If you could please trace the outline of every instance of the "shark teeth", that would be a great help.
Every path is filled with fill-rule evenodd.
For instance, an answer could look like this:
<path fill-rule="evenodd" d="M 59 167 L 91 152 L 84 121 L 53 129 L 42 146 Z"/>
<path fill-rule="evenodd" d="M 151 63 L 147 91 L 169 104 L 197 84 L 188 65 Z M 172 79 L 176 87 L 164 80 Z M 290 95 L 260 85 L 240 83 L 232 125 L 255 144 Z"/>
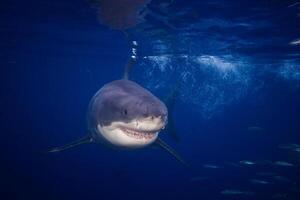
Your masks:
<path fill-rule="evenodd" d="M 139 131 L 126 128 L 121 128 L 121 129 L 127 136 L 137 139 L 145 139 L 149 140 L 154 138 L 156 136 L 156 132 L 144 131 Z"/>

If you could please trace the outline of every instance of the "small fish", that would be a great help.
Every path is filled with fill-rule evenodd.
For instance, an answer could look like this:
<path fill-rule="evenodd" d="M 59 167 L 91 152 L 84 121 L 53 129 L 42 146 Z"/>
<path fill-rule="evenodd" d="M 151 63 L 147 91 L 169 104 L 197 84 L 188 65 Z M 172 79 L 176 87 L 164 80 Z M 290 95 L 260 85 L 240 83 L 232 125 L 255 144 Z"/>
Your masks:
<path fill-rule="evenodd" d="M 288 195 L 287 194 L 280 193 L 272 195 L 273 200 L 274 199 L 278 199 L 287 198 Z"/>
<path fill-rule="evenodd" d="M 209 179 L 206 177 L 199 176 L 197 177 L 193 177 L 189 180 L 192 182 L 198 182 L 203 181 Z"/>
<path fill-rule="evenodd" d="M 256 163 L 251 161 L 245 160 L 243 160 L 239 162 L 240 164 L 249 165 L 255 165 Z"/>
<path fill-rule="evenodd" d="M 288 6 L 288 8 L 292 7 L 297 6 L 300 2 L 295 2 L 297 3 L 294 3 Z"/>
<path fill-rule="evenodd" d="M 273 172 L 258 172 L 257 175 L 264 176 L 273 176 L 276 174 Z"/>
<path fill-rule="evenodd" d="M 298 148 L 293 149 L 293 151 L 298 152 L 300 152 L 300 147 L 296 147 Z"/>
<path fill-rule="evenodd" d="M 278 166 L 291 167 L 295 166 L 294 165 L 294 164 L 288 162 L 282 161 L 276 161 L 274 164 Z"/>
<path fill-rule="evenodd" d="M 281 144 L 277 147 L 283 149 L 291 150 L 295 149 L 300 148 L 300 145 L 298 144 Z"/>
<path fill-rule="evenodd" d="M 292 45 L 300 45 L 300 39 L 296 39 L 296 40 L 290 42 L 289 44 Z"/>
<path fill-rule="evenodd" d="M 247 131 L 256 132 L 260 132 L 264 130 L 263 128 L 256 126 L 252 126 L 247 128 L 249 130 Z"/>
<path fill-rule="evenodd" d="M 254 195 L 254 192 L 248 191 L 244 191 L 231 189 L 227 189 L 222 191 L 221 190 L 221 194 L 226 195 Z"/>
<path fill-rule="evenodd" d="M 281 182 L 286 182 L 287 183 L 292 181 L 288 178 L 283 176 L 274 176 L 273 179 L 274 179 Z"/>
<path fill-rule="evenodd" d="M 204 164 L 203 167 L 208 168 L 215 169 L 217 169 L 222 168 L 220 166 L 208 164 Z"/>
<path fill-rule="evenodd" d="M 270 182 L 264 180 L 254 179 L 250 179 L 249 181 L 254 184 L 258 184 L 265 185 L 270 184 Z"/>

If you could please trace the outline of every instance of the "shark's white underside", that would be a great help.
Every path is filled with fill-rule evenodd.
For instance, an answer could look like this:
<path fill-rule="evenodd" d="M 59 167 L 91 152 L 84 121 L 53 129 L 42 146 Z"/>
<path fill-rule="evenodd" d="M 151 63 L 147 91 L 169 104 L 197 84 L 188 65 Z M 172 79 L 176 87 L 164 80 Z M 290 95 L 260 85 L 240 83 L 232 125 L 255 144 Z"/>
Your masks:
<path fill-rule="evenodd" d="M 131 149 L 137 148 L 141 148 L 151 144 L 157 139 L 159 131 L 164 128 L 164 124 L 160 118 L 151 118 L 147 117 L 142 119 L 132 121 L 128 123 L 120 122 L 114 122 L 107 126 L 101 126 L 99 123 L 97 126 L 97 133 L 105 139 L 110 143 L 115 146 Z"/>

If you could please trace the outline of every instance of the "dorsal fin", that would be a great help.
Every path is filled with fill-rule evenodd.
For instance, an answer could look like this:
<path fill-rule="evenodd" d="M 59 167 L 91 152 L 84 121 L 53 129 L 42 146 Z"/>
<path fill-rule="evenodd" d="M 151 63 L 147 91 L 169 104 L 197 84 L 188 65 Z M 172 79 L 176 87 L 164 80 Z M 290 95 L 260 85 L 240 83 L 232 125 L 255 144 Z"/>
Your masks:
<path fill-rule="evenodd" d="M 67 144 L 59 147 L 55 147 L 47 151 L 50 153 L 54 153 L 63 151 L 80 145 L 82 144 L 86 144 L 91 143 L 93 142 L 93 138 L 89 135 L 85 136 L 77 140 Z"/>
<path fill-rule="evenodd" d="M 124 74 L 123 79 L 124 79 L 128 80 L 129 78 L 129 74 L 132 67 L 136 62 L 136 58 L 130 57 L 130 58 L 127 62 L 125 66 Z"/>
<path fill-rule="evenodd" d="M 178 161 L 184 165 L 184 166 L 189 167 L 188 163 L 179 156 L 174 149 L 173 149 L 161 139 L 159 138 L 157 138 L 156 141 L 155 141 L 157 145 L 161 147 L 161 148 L 165 150 L 170 154 Z"/>
<path fill-rule="evenodd" d="M 129 79 L 129 74 L 133 65 L 136 63 L 137 59 L 137 46 L 138 46 L 137 42 L 133 40 L 132 42 L 131 40 L 131 55 L 125 66 L 124 74 L 123 78 L 127 80 Z"/>

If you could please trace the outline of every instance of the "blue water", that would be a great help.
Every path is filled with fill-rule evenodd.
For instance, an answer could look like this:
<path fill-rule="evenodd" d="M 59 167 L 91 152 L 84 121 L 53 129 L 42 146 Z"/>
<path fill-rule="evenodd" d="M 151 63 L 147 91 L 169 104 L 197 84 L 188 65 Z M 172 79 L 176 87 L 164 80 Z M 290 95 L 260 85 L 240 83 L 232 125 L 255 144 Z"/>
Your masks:
<path fill-rule="evenodd" d="M 284 144 L 300 144 L 300 41 L 300 4 L 296 0 L 286 1 L 273 0 L 257 2 L 247 0 L 239 1 L 153 0 L 145 9 L 144 21 L 126 30 L 128 38 L 123 31 L 115 30 L 98 20 L 97 11 L 85 1 L 42 1 L 32 0 L 24 1 L 12 0 L 1 2 L 0 11 L 0 44 L 1 70 L 0 77 L 1 93 L 0 104 L 1 146 L 0 178 L 1 199 L 197 199 L 300 199 L 300 178 L 298 174 L 300 165 L 300 152 L 295 148 L 280 148 Z M 169 112 L 173 115 L 179 142 L 175 141 L 164 132 L 160 136 L 190 164 L 189 168 L 183 166 L 163 150 L 151 147 L 134 151 L 118 151 L 99 145 L 85 145 L 56 154 L 45 153 L 51 147 L 64 144 L 87 134 L 86 112 L 89 101 L 96 91 L 106 83 L 121 78 L 131 50 L 130 44 L 131 40 L 137 41 L 139 58 L 129 77 L 163 99 L 180 82 L 180 89 L 173 110 Z M 264 180 L 268 184 L 258 183 L 252 180 Z M 245 160 L 254 163 L 250 165 L 240 163 Z M 287 166 L 277 161 L 292 164 Z"/>

